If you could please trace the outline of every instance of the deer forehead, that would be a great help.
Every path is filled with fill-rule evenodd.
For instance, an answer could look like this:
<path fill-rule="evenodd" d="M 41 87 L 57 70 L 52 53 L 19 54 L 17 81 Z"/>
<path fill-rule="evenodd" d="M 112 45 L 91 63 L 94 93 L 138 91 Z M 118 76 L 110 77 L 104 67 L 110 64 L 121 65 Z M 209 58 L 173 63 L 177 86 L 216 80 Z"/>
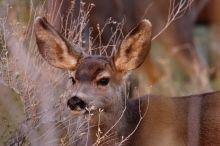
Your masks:
<path fill-rule="evenodd" d="M 92 57 L 87 57 L 80 60 L 79 64 L 77 66 L 75 73 L 75 78 L 79 81 L 91 81 L 95 79 L 103 77 L 107 77 L 110 76 L 111 68 L 111 62 L 109 58 L 100 56 L 90 56 Z"/>

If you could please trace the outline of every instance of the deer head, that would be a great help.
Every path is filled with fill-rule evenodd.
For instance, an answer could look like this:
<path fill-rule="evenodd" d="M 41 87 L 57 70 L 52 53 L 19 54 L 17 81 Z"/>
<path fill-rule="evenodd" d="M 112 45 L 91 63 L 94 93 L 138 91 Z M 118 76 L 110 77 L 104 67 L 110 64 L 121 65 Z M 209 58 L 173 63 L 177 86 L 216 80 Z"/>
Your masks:
<path fill-rule="evenodd" d="M 142 20 L 139 25 L 128 34 L 121 42 L 118 47 L 118 51 L 111 57 L 97 56 L 89 55 L 84 52 L 76 45 L 70 43 L 64 38 L 49 24 L 45 18 L 40 18 L 40 17 L 35 20 L 35 27 L 36 40 L 38 47 L 40 53 L 47 62 L 53 66 L 59 68 L 68 70 L 72 72 L 71 83 L 72 81 L 72 95 L 69 99 L 67 103 L 68 107 L 75 113 L 86 114 L 89 112 L 95 112 L 99 109 L 103 109 L 103 112 L 108 113 L 112 113 L 125 105 L 123 103 L 125 94 L 124 93 L 124 84 L 126 80 L 125 75 L 130 71 L 140 66 L 144 61 L 149 51 L 151 42 L 151 23 L 147 20 Z"/>

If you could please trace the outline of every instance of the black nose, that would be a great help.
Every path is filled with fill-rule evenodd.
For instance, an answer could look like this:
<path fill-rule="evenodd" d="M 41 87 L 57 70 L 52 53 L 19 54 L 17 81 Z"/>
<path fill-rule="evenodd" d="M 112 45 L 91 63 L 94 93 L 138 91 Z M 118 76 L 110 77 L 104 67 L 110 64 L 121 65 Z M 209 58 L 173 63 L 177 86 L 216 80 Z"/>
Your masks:
<path fill-rule="evenodd" d="M 75 110 L 79 111 L 85 109 L 86 105 L 85 102 L 76 96 L 75 96 L 71 98 L 67 101 L 67 105 L 71 110 Z"/>

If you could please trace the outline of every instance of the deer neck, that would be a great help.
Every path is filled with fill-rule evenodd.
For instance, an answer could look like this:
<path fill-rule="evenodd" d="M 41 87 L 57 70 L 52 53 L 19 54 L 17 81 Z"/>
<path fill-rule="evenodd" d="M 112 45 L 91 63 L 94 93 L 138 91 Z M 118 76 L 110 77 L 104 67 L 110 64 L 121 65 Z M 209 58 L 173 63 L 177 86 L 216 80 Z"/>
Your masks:
<path fill-rule="evenodd" d="M 91 128 L 90 129 L 90 143 L 94 144 L 95 143 L 99 145 L 111 146 L 116 145 L 120 145 L 120 143 L 123 143 L 123 145 L 129 145 L 129 140 L 132 138 L 133 134 L 132 134 L 136 127 L 140 119 L 140 113 L 139 109 L 140 102 L 135 100 L 127 99 L 126 103 L 122 106 L 117 109 L 113 109 L 107 113 L 100 113 L 104 115 L 105 116 L 99 116 L 103 118 L 100 122 L 100 120 L 95 122 L 96 123 L 91 123 L 91 125 L 99 125 Z"/>

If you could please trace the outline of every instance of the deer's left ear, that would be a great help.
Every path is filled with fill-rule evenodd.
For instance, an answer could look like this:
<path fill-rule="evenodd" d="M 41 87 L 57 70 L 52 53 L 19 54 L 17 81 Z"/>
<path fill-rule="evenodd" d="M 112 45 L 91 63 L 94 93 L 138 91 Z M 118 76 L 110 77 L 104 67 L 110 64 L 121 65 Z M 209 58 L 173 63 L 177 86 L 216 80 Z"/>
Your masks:
<path fill-rule="evenodd" d="M 118 71 L 125 72 L 136 68 L 140 66 L 144 61 L 150 49 L 151 41 L 151 34 L 152 26 L 150 22 L 148 20 L 144 19 L 139 24 L 139 25 L 130 32 L 121 43 L 118 51 L 115 55 L 113 59 L 114 59 L 115 66 Z"/>

